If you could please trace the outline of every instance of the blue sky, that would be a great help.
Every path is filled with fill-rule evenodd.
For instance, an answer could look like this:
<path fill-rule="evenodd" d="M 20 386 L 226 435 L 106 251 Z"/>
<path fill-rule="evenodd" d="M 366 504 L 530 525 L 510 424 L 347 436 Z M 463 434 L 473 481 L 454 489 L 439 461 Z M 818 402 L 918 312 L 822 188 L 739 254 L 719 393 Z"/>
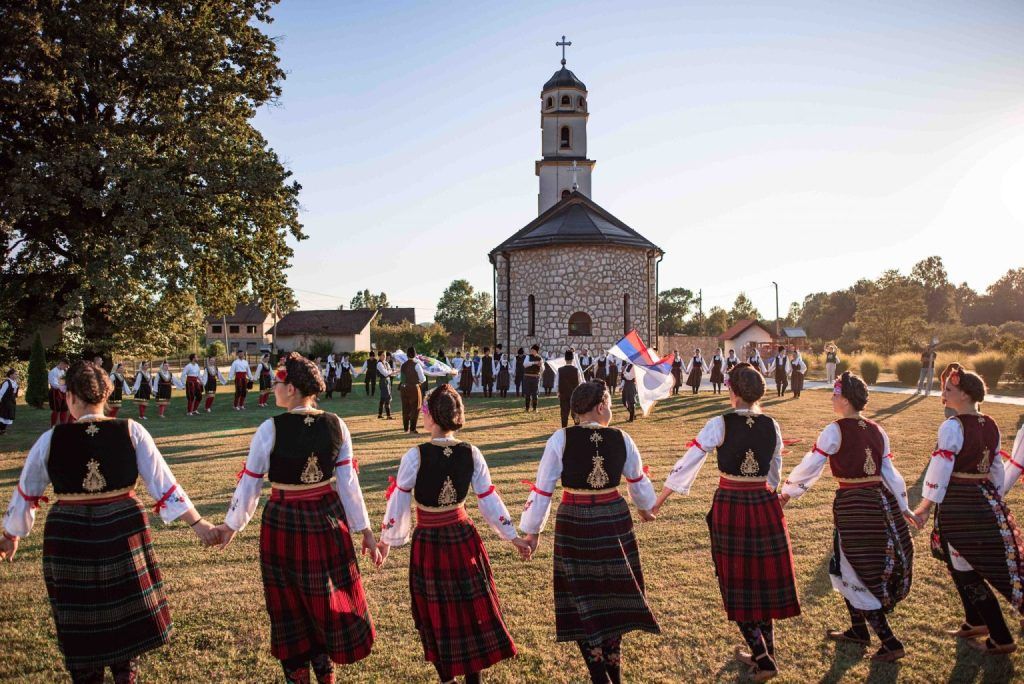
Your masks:
<path fill-rule="evenodd" d="M 417 307 L 428 320 L 444 287 L 458 277 L 490 292 L 492 280 L 486 253 L 537 215 L 537 181 L 532 164 L 540 155 L 540 87 L 560 65 L 555 43 L 564 32 L 572 42 L 567 64 L 589 87 L 589 157 L 595 160 L 593 199 L 665 250 L 660 286 L 703 289 L 705 306 L 728 306 L 743 289 L 767 317 L 774 314 L 773 280 L 779 283 L 782 309 L 812 291 L 838 289 L 894 266 L 905 270 L 931 253 L 943 256 L 952 279 L 982 289 L 1009 268 L 1024 265 L 1024 6 L 1020 0 L 947 2 L 669 2 L 361 3 L 283 0 L 268 31 L 279 38 L 279 52 L 287 77 L 280 103 L 260 111 L 255 122 L 303 186 L 301 220 L 310 239 L 297 244 L 289 279 L 303 308 L 337 307 L 362 288 L 387 292 L 393 303 Z"/>

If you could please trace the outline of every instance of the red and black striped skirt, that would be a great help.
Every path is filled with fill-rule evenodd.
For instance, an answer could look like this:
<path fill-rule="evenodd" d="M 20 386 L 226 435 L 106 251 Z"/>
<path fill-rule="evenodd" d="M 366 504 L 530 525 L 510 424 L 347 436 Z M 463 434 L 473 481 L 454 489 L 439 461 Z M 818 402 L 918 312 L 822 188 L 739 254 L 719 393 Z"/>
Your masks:
<path fill-rule="evenodd" d="M 639 553 L 628 504 L 618 493 L 603 496 L 581 497 L 565 493 L 557 512 L 553 546 L 553 578 L 557 641 L 603 641 L 636 630 L 658 634 L 660 629 L 647 602 Z"/>
<path fill-rule="evenodd" d="M 475 528 L 462 507 L 453 511 L 437 513 L 418 510 L 417 524 L 412 537 L 409 578 L 413 617 L 423 645 L 425 660 L 444 666 L 444 670 L 454 676 L 478 672 L 504 659 L 513 657 L 517 651 L 503 617 L 486 550 Z"/>
<path fill-rule="evenodd" d="M 1019 611 L 1024 603 L 1024 540 L 1013 515 L 990 480 L 957 480 L 955 476 L 951 480 L 942 503 L 938 505 L 933 536 L 933 549 L 938 557 L 949 562 L 948 544 L 952 546 L 971 566 Z"/>
<path fill-rule="evenodd" d="M 171 616 L 162 584 L 160 568 L 153 550 L 147 517 L 142 505 L 134 496 L 125 495 L 104 503 L 55 503 L 47 515 L 43 543 L 43 574 L 54 618 L 58 643 L 69 668 L 88 668 L 124 661 L 167 644 L 172 632 Z"/>
<path fill-rule="evenodd" d="M 711 540 L 711 551 L 725 608 L 729 619 L 735 621 L 755 621 L 793 617 L 800 613 L 789 535 L 781 506 L 775 493 L 767 489 L 764 482 L 740 483 L 723 479 L 715 493 L 711 510 L 707 516 Z"/>
<path fill-rule="evenodd" d="M 260 537 L 260 558 L 266 604 L 271 626 L 271 653 L 280 660 L 302 656 L 315 649 L 324 650 L 335 663 L 353 663 L 369 655 L 375 634 L 361 582 L 356 553 L 340 499 L 328 486 L 320 498 L 281 499 L 279 490 L 274 490 L 264 509 Z"/>

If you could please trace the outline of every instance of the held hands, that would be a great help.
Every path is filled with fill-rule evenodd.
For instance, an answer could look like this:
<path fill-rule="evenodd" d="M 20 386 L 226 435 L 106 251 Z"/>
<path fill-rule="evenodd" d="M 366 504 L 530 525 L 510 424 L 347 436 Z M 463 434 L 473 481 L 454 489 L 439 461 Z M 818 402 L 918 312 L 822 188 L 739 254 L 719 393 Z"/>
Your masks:
<path fill-rule="evenodd" d="M 653 509 L 651 510 L 639 510 L 638 513 L 642 521 L 647 522 L 654 521 L 657 517 L 656 513 Z"/>
<path fill-rule="evenodd" d="M 912 527 L 919 529 L 924 525 L 920 518 L 917 514 L 909 510 L 903 512 L 903 516 Z"/>
<path fill-rule="evenodd" d="M 5 535 L 5 536 L 0 537 L 0 561 L 6 560 L 8 562 L 13 562 L 20 541 L 16 538 L 12 540 Z"/>
<path fill-rule="evenodd" d="M 510 541 L 516 548 L 519 552 L 521 559 L 527 561 L 532 558 L 534 547 L 527 540 L 517 537 L 510 540 Z"/>
<path fill-rule="evenodd" d="M 377 546 L 376 547 L 377 553 L 375 557 L 375 563 L 378 568 L 382 567 L 389 554 L 390 549 L 390 545 L 382 540 L 377 542 Z"/>
<path fill-rule="evenodd" d="M 779 501 L 782 508 L 785 508 L 788 503 L 790 502 L 791 498 L 789 494 L 780 493 L 778 496 Z"/>
<path fill-rule="evenodd" d="M 212 546 L 218 546 L 218 550 L 222 550 L 228 546 L 235 536 L 237 532 L 231 528 L 225 523 L 222 523 L 214 528 L 214 533 L 216 534 L 216 538 L 209 544 Z"/>
<path fill-rule="evenodd" d="M 373 563 L 379 568 L 383 562 L 383 557 L 371 527 L 369 527 L 362 532 L 362 556 L 369 554 Z"/>
<path fill-rule="evenodd" d="M 539 545 L 539 535 L 535 534 L 527 534 L 522 538 L 529 547 L 531 556 L 535 553 Z"/>
<path fill-rule="evenodd" d="M 202 518 L 193 525 L 192 529 L 204 546 L 210 546 L 219 543 L 220 537 L 216 527 L 208 521 Z"/>

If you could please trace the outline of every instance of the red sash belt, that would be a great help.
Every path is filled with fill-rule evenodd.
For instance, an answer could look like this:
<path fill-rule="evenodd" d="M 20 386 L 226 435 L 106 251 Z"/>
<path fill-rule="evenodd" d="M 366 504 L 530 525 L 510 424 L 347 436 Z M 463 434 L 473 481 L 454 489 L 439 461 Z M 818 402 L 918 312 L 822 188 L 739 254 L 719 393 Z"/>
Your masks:
<path fill-rule="evenodd" d="M 332 484 L 324 484 L 322 486 L 310 489 L 296 490 L 287 490 L 276 488 L 272 488 L 271 493 L 271 499 L 278 501 L 297 501 L 316 500 L 334 491 Z"/>
<path fill-rule="evenodd" d="M 722 489 L 731 490 L 753 490 L 768 489 L 767 481 L 761 480 L 756 480 L 748 482 L 720 477 L 718 488 Z"/>
<path fill-rule="evenodd" d="M 416 523 L 417 527 L 431 528 L 442 527 L 469 520 L 469 517 L 463 505 L 448 511 L 429 511 L 421 508 L 417 508 L 417 518 Z"/>
<path fill-rule="evenodd" d="M 589 505 L 611 503 L 621 498 L 619 491 L 614 491 L 601 494 L 583 494 L 570 492 L 562 490 L 562 503 L 580 505 Z"/>
<path fill-rule="evenodd" d="M 853 489 L 877 487 L 881 487 L 881 481 L 874 481 L 854 482 L 847 482 L 839 481 L 839 489 Z"/>
<path fill-rule="evenodd" d="M 132 489 L 131 491 L 121 493 L 106 497 L 82 499 L 59 499 L 58 503 L 62 505 L 86 505 L 88 506 L 105 504 L 130 498 L 135 498 L 135 493 Z M 58 498 L 61 496 L 56 494 Z"/>

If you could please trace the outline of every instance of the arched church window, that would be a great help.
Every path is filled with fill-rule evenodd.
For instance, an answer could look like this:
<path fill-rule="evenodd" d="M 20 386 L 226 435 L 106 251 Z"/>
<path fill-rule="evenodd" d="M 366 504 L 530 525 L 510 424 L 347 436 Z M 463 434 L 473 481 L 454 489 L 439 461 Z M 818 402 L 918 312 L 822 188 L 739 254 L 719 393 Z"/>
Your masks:
<path fill-rule="evenodd" d="M 570 128 L 567 126 L 562 126 L 560 133 L 560 147 L 563 149 L 567 149 L 571 147 L 571 137 Z"/>
<path fill-rule="evenodd" d="M 590 336 L 592 333 L 592 321 L 590 316 L 584 312 L 576 312 L 571 315 L 569 319 L 569 336 Z"/>
<path fill-rule="evenodd" d="M 561 98 L 561 105 L 564 106 L 570 106 L 571 104 L 571 98 L 567 95 L 563 95 Z"/>
<path fill-rule="evenodd" d="M 549 96 L 546 100 L 546 108 L 549 108 L 553 107 L 553 98 Z"/>
<path fill-rule="evenodd" d="M 627 334 L 631 329 L 630 302 L 630 295 L 627 293 L 623 295 L 623 335 Z"/>
<path fill-rule="evenodd" d="M 535 336 L 535 296 L 531 294 L 528 297 L 528 331 L 527 335 L 531 337 Z"/>
<path fill-rule="evenodd" d="M 571 192 L 571 191 L 567 189 L 563 189 L 561 193 L 561 199 L 565 199 L 570 196 Z"/>
<path fill-rule="evenodd" d="M 586 105 L 586 102 L 584 97 L 580 96 L 578 99 L 578 107 L 581 109 L 585 109 Z"/>

